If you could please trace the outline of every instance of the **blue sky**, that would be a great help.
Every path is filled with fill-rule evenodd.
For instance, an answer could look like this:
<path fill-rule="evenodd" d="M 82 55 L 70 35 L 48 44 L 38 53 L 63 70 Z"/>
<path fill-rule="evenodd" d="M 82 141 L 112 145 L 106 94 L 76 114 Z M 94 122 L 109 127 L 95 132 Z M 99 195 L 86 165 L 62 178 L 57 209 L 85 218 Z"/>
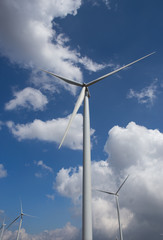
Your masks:
<path fill-rule="evenodd" d="M 20 198 L 25 212 L 39 218 L 24 218 L 21 235 L 21 239 L 41 240 L 46 239 L 80 239 L 81 233 L 81 187 L 82 165 L 82 113 L 83 107 L 80 108 L 62 148 L 57 150 L 80 90 L 51 77 L 40 71 L 41 68 L 80 82 L 89 82 L 113 70 L 154 51 L 155 54 L 116 74 L 90 87 L 90 104 L 92 159 L 92 189 L 97 188 L 109 191 L 115 191 L 128 173 L 130 176 L 120 193 L 121 214 L 124 236 L 133 240 L 138 239 L 161 239 L 163 215 L 162 205 L 163 195 L 161 191 L 163 179 L 163 128 L 162 123 L 163 81 L 162 77 L 163 35 L 162 1 L 143 0 L 133 1 L 126 0 L 122 1 L 114 0 L 61 1 L 57 0 L 26 1 L 16 0 L 11 1 L 1 0 L 0 5 L 0 103 L 0 136 L 1 140 L 0 163 L 0 184 L 1 188 L 0 209 L 0 221 L 5 217 L 7 225 L 20 213 Z M 118 234 L 118 227 L 115 203 L 113 197 L 92 191 L 93 222 L 93 234 L 95 240 L 104 239 L 115 239 Z M 6 233 L 6 239 L 15 240 L 18 223 L 15 223 Z"/>

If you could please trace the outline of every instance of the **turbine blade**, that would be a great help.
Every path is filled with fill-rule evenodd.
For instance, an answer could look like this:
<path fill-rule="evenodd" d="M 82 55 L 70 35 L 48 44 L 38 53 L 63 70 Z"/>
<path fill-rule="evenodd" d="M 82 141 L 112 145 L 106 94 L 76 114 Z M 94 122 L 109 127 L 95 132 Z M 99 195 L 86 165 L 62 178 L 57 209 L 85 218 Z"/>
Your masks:
<path fill-rule="evenodd" d="M 115 193 L 106 191 L 100 190 L 96 190 L 98 191 L 112 195 L 117 195 Z"/>
<path fill-rule="evenodd" d="M 122 183 L 118 189 L 116 193 L 116 196 L 120 190 L 128 178 L 130 176 L 128 175 Z"/>
<path fill-rule="evenodd" d="M 19 219 L 21 215 L 20 215 L 12 221 L 7 227 L 6 229 L 7 229 L 15 222 Z"/>
<path fill-rule="evenodd" d="M 20 200 L 21 213 L 22 214 L 23 214 L 22 201 Z"/>
<path fill-rule="evenodd" d="M 67 134 L 73 119 L 74 119 L 74 118 L 76 114 L 84 99 L 85 93 L 85 91 L 86 87 L 83 87 L 80 94 L 75 106 L 72 114 L 69 121 L 68 125 L 66 129 L 63 137 L 59 146 L 59 150 L 60 149 L 62 145 Z"/>
<path fill-rule="evenodd" d="M 103 79 L 116 73 L 134 64 L 137 62 L 138 62 L 146 58 L 155 53 L 156 52 L 153 52 L 149 54 L 130 63 L 122 67 L 120 67 L 120 68 L 113 71 L 105 75 L 101 76 L 101 77 L 94 80 L 87 84 L 86 85 L 88 88 L 91 84 L 92 85 L 98 82 L 99 81 L 103 80 Z"/>
<path fill-rule="evenodd" d="M 49 72 L 45 70 L 42 69 L 40 70 L 51 75 L 64 81 L 70 84 L 82 87 L 83 85 L 84 84 L 71 80 L 70 80 L 61 76 L 55 74 L 51 72 Z"/>
<path fill-rule="evenodd" d="M 32 217 L 33 218 L 37 218 L 37 217 L 32 215 L 26 214 L 23 213 L 23 216 Z"/>

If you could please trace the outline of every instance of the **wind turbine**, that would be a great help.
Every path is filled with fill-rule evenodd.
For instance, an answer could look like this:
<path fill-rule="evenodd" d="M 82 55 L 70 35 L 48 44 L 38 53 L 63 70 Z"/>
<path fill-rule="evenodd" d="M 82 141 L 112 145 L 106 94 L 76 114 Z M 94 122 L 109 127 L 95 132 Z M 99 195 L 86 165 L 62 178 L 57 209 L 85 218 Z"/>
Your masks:
<path fill-rule="evenodd" d="M 5 221 L 6 220 L 4 220 L 1 227 L 0 228 L 1 231 L 0 240 L 2 240 L 4 232 L 5 226 L 6 226 Z"/>
<path fill-rule="evenodd" d="M 119 202 L 119 195 L 118 194 L 120 190 L 128 178 L 130 176 L 128 175 L 122 183 L 118 189 L 115 193 L 113 192 L 109 192 L 101 190 L 98 190 L 98 191 L 112 195 L 114 195 L 116 200 L 117 212 L 118 217 L 119 229 L 120 240 L 123 240 L 122 228 L 121 227 L 120 217 Z"/>
<path fill-rule="evenodd" d="M 67 127 L 59 147 L 60 148 L 67 134 L 71 124 L 77 112 L 83 101 L 84 100 L 83 122 L 83 204 L 82 215 L 83 213 L 82 222 L 82 228 L 83 240 L 92 240 L 92 220 L 91 199 L 91 157 L 90 136 L 90 128 L 89 107 L 89 99 L 90 95 L 89 92 L 88 87 L 102 80 L 107 77 L 112 75 L 136 63 L 153 54 L 155 53 L 153 52 L 143 57 L 113 71 L 94 80 L 88 83 L 82 83 L 74 81 L 47 71 L 42 69 L 41 70 L 69 84 L 81 87 L 82 89 L 78 99 L 75 106 Z"/>
<path fill-rule="evenodd" d="M 19 237 L 22 224 L 23 218 L 23 216 L 33 217 L 35 217 L 24 213 L 22 207 L 22 202 L 21 204 L 21 211 L 20 215 L 19 215 L 10 223 L 6 229 L 7 229 L 15 222 L 20 218 L 19 226 L 16 240 L 19 240 Z"/>

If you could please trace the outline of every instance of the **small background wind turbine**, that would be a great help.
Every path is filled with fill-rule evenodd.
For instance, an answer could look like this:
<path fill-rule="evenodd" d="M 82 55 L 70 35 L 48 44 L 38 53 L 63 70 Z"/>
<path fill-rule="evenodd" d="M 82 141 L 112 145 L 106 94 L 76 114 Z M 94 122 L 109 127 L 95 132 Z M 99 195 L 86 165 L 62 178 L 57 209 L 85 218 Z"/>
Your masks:
<path fill-rule="evenodd" d="M 120 71 L 153 54 L 155 53 L 153 52 L 120 68 L 113 71 L 94 80 L 88 83 L 82 83 L 74 81 L 47 71 L 45 70 L 41 70 L 69 84 L 81 87 L 82 89 L 71 116 L 60 145 L 59 148 L 61 147 L 68 132 L 71 124 L 83 101 L 84 99 L 83 128 L 83 193 L 82 224 L 82 228 L 83 240 L 92 240 L 92 218 L 91 197 L 91 157 L 90 136 L 90 128 L 89 107 L 89 99 L 90 95 L 89 92 L 88 87 Z"/>
<path fill-rule="evenodd" d="M 5 220 L 4 220 L 1 227 L 0 228 L 1 231 L 0 236 L 0 240 L 2 240 L 5 228 L 6 224 L 5 225 Z"/>
<path fill-rule="evenodd" d="M 22 203 L 21 204 L 21 211 L 20 215 L 19 215 L 10 223 L 6 229 L 7 229 L 15 222 L 20 218 L 19 226 L 16 240 L 19 240 L 19 237 L 22 224 L 23 218 L 23 216 L 34 217 L 36 216 L 29 215 L 23 212 Z"/>
<path fill-rule="evenodd" d="M 118 219 L 119 229 L 120 240 L 123 240 L 122 228 L 121 225 L 120 217 L 119 202 L 119 196 L 118 194 L 120 190 L 128 178 L 130 176 L 128 175 L 122 183 L 116 192 L 111 192 L 100 190 L 98 190 L 98 191 L 112 195 L 116 196 L 115 197 L 117 210 Z"/>

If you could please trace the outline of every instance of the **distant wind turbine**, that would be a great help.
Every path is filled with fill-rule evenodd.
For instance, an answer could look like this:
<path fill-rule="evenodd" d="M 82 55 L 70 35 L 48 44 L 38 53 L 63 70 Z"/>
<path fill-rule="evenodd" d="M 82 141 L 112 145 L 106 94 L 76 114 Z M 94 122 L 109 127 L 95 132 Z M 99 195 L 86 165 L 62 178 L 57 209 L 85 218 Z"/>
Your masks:
<path fill-rule="evenodd" d="M 6 220 L 4 220 L 1 227 L 0 228 L 1 231 L 0 240 L 2 240 L 4 232 L 5 226 L 6 226 L 5 221 Z"/>
<path fill-rule="evenodd" d="M 35 217 L 24 213 L 22 207 L 22 202 L 21 204 L 21 211 L 20 215 L 13 220 L 8 226 L 6 229 L 7 229 L 15 222 L 20 218 L 19 226 L 16 240 L 19 240 L 19 237 L 22 224 L 23 218 L 23 216 L 33 217 Z"/>
<path fill-rule="evenodd" d="M 98 190 L 98 191 L 112 195 L 114 195 L 116 200 L 117 212 L 118 217 L 119 229 L 120 240 L 123 240 L 122 228 L 121 225 L 120 217 L 119 202 L 119 196 L 118 194 L 120 190 L 128 178 L 130 176 L 128 175 L 122 183 L 116 192 L 111 192 L 100 190 Z"/>
<path fill-rule="evenodd" d="M 67 79 L 67 78 L 60 76 L 42 69 L 41 70 L 69 84 L 81 87 L 82 89 L 78 99 L 75 106 L 67 127 L 59 147 L 60 148 L 63 143 L 72 122 L 77 112 L 83 101 L 84 99 L 83 127 L 83 204 L 82 215 L 83 213 L 82 222 L 83 226 L 82 227 L 83 240 L 92 240 L 92 219 L 91 198 L 91 157 L 90 136 L 90 128 L 89 107 L 89 99 L 90 95 L 89 92 L 88 87 L 102 80 L 107 77 L 112 75 L 128 67 L 153 54 L 155 53 L 153 52 L 143 57 L 113 71 L 94 80 L 88 83 L 82 83 Z"/>

